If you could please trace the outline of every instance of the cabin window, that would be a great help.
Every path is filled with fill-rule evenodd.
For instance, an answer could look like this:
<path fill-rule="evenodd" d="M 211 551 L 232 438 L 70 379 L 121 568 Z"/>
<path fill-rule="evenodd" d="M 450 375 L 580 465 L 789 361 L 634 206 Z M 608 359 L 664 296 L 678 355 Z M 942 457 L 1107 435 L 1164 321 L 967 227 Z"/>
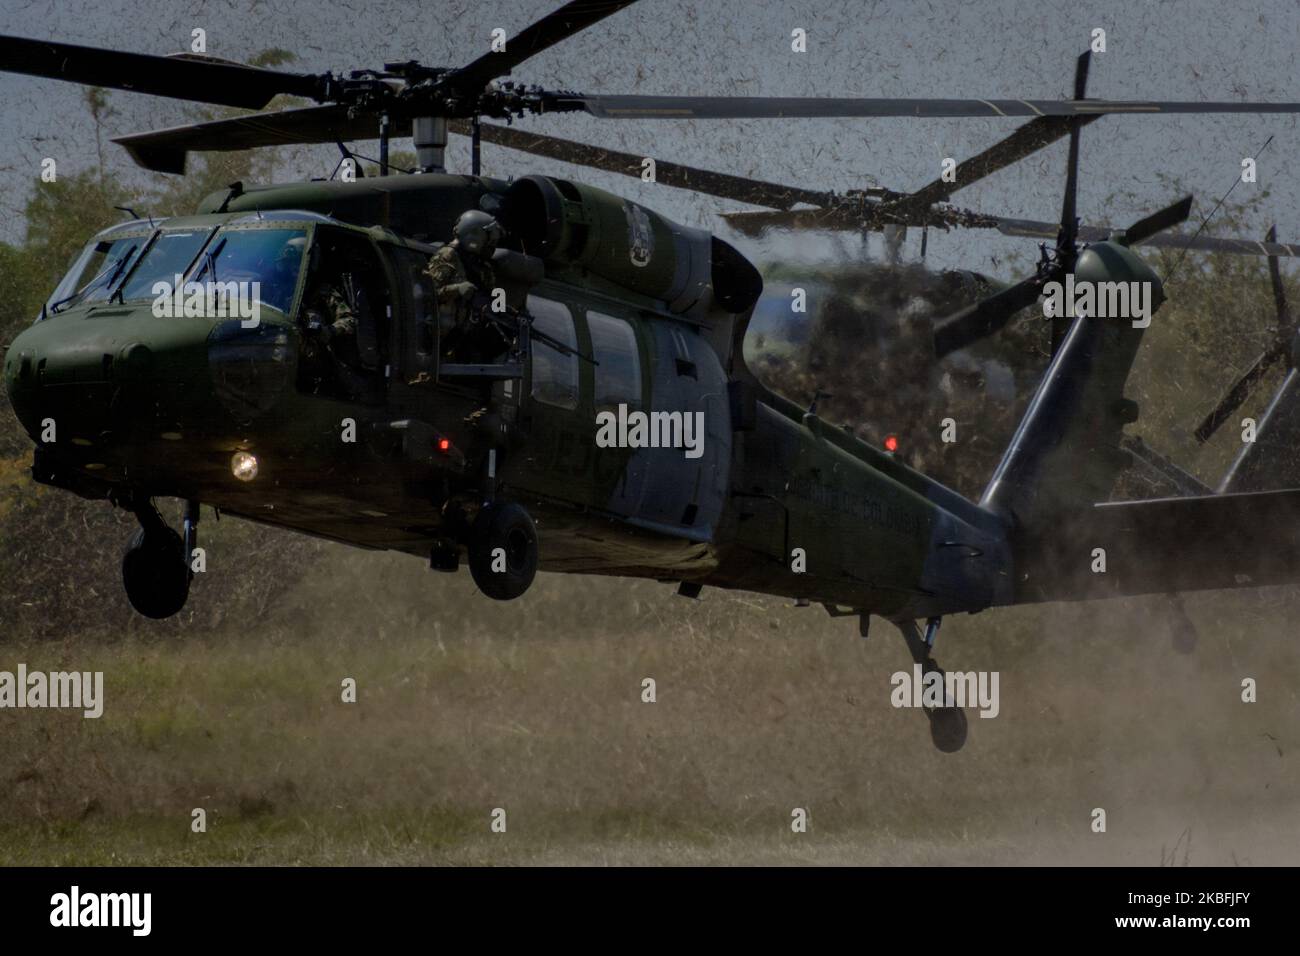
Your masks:
<path fill-rule="evenodd" d="M 527 308 L 533 318 L 532 327 L 568 347 L 571 351 L 565 354 L 535 337 L 531 343 L 531 397 L 537 401 L 560 408 L 572 410 L 577 408 L 579 396 L 579 373 L 576 332 L 573 319 L 567 307 L 563 303 L 528 295 Z"/>
<path fill-rule="evenodd" d="M 594 410 L 616 410 L 621 403 L 635 408 L 640 406 L 642 391 L 638 345 L 635 331 L 628 321 L 596 312 L 588 312 L 587 318 L 592 342 L 592 356 L 597 363 L 594 370 Z"/>

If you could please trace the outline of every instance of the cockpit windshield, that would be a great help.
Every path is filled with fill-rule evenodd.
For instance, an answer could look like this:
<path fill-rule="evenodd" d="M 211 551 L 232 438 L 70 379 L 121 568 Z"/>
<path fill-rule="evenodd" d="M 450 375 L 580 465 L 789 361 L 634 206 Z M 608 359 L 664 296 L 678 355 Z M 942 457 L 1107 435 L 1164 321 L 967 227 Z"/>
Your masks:
<path fill-rule="evenodd" d="M 107 237 L 93 241 L 87 245 L 54 291 L 48 303 L 49 311 L 56 312 L 79 303 L 107 298 L 113 285 L 136 259 L 148 239 L 148 234 L 126 237 Z"/>
<path fill-rule="evenodd" d="M 249 228 L 227 227 L 215 230 L 210 226 L 122 236 L 108 235 L 93 241 L 81 252 L 46 304 L 52 314 L 74 306 L 114 299 L 126 301 L 156 298 L 156 283 L 174 284 L 178 275 L 192 282 L 248 283 L 239 293 L 287 314 L 291 308 L 307 244 L 305 228 Z"/>
<path fill-rule="evenodd" d="M 154 285 L 160 281 L 174 286 L 177 276 L 184 276 L 213 230 L 209 227 L 198 229 L 161 231 L 130 270 L 117 296 L 122 302 L 155 297 Z"/>
<path fill-rule="evenodd" d="M 224 228 L 219 230 L 201 256 L 193 275 L 193 281 L 223 283 L 259 283 L 258 289 L 249 291 L 263 304 L 289 314 L 307 246 L 306 231 L 302 229 L 250 228 Z"/>

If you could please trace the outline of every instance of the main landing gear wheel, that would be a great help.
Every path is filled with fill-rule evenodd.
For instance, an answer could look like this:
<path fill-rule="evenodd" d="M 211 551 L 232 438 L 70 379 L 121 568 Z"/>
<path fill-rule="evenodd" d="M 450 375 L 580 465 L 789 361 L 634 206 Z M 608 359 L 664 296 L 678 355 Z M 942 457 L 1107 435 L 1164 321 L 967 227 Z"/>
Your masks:
<path fill-rule="evenodd" d="M 470 570 L 475 583 L 484 594 L 495 600 L 509 600 L 519 597 L 529 588 L 536 574 L 538 563 L 538 540 L 535 526 L 526 509 L 514 502 L 498 502 L 483 506 L 475 520 L 468 549 Z"/>
<path fill-rule="evenodd" d="M 968 727 L 966 715 L 960 707 L 953 706 L 925 710 L 929 721 L 932 741 L 938 750 L 945 753 L 955 753 L 963 747 L 966 740 Z"/>
<path fill-rule="evenodd" d="M 187 600 L 190 583 L 190 572 L 181 537 L 175 530 L 164 526 L 147 532 L 144 528 L 137 530 L 130 539 L 122 564 L 123 583 L 129 600 L 136 611 L 147 617 L 158 619 L 170 617 L 182 609 Z"/>

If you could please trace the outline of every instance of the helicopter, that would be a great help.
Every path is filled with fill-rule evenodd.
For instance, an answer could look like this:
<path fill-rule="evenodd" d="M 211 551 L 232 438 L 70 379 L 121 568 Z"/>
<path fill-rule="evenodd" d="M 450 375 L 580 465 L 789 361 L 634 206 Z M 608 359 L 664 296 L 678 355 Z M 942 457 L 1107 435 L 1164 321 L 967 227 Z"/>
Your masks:
<path fill-rule="evenodd" d="M 531 56 L 629 6 L 633 0 L 576 0 L 524 28 L 504 46 L 455 69 L 404 62 L 342 75 L 293 73 L 190 55 L 167 57 L 0 36 L 0 70 L 256 111 L 284 93 L 317 103 L 116 138 L 144 168 L 181 175 L 189 152 L 314 143 L 379 139 L 378 177 L 263 185 L 236 183 L 205 198 L 191 216 L 125 221 L 91 238 L 32 324 L 8 345 L 2 373 L 14 412 L 35 443 L 33 480 L 130 511 L 140 521 L 123 557 L 123 585 L 134 609 L 154 619 L 177 614 L 189 597 L 202 508 L 363 548 L 411 553 L 450 573 L 466 561 L 477 588 L 494 600 L 521 598 L 541 571 L 655 578 L 694 598 L 707 586 L 779 595 L 857 619 L 864 638 L 873 614 L 897 626 L 916 665 L 941 675 L 932 650 L 943 617 L 1021 603 L 1292 582 L 1300 569 L 1300 491 L 1206 495 L 1119 504 L 1104 499 L 1128 459 L 1121 430 L 1139 411 L 1122 393 L 1143 329 L 1087 316 L 1054 319 L 1053 356 L 1019 428 L 979 501 L 967 499 L 819 415 L 765 387 L 746 365 L 743 342 L 764 282 L 755 266 L 726 240 L 584 183 L 530 173 L 507 181 L 480 175 L 480 141 L 619 172 L 639 171 L 642 158 L 484 122 L 575 111 L 610 120 L 1023 116 L 1031 121 L 965 167 L 966 184 L 1066 135 L 1071 145 L 1061 217 L 1034 273 L 937 324 L 933 348 L 944 355 L 993 333 L 1058 280 L 1147 283 L 1162 301 L 1161 280 L 1132 249 L 1187 219 L 1190 197 L 1118 231 L 1094 236 L 1076 218 L 1079 131 L 1107 113 L 1300 112 L 1300 104 L 1107 101 L 1085 98 L 1088 55 L 1082 56 L 1069 101 L 589 95 L 502 80 Z M 907 195 L 874 188 L 843 196 L 660 162 L 659 182 L 770 208 L 764 215 L 850 222 L 853 227 L 990 227 L 1039 236 L 1048 225 L 997 219 L 946 205 L 952 183 Z M 487 212 L 505 233 L 490 262 L 497 285 L 476 295 L 476 336 L 454 336 L 426 269 L 467 211 Z M 357 318 L 355 356 L 322 372 L 310 352 L 306 305 L 322 282 L 345 288 Z M 179 297 L 170 316 L 156 310 L 175 287 L 257 283 L 258 318 L 215 311 L 211 296 Z M 925 709 L 935 746 L 952 752 L 967 738 L 963 710 L 948 703 Z M 449 132 L 471 138 L 471 173 L 455 175 L 443 166 Z M 412 138 L 420 170 L 397 176 L 388 161 L 391 137 Z M 184 501 L 178 531 L 156 509 L 159 497 Z M 1253 254 L 1295 254 L 1292 247 L 1246 243 Z M 1109 572 L 1092 572 L 1096 548 L 1109 553 Z M 601 440 L 613 415 L 619 441 Z M 701 425 L 688 444 L 687 418 Z"/>

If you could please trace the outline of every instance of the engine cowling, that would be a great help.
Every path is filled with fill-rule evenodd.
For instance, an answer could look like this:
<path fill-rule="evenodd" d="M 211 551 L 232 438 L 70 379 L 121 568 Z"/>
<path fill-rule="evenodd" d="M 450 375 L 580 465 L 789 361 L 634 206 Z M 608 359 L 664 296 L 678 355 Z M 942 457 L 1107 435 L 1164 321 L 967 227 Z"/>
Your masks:
<path fill-rule="evenodd" d="M 515 181 L 507 190 L 503 213 L 513 239 L 527 252 L 562 268 L 578 268 L 666 304 L 671 313 L 700 316 L 713 306 L 712 233 L 681 225 L 635 203 L 588 185 L 533 174 Z"/>

